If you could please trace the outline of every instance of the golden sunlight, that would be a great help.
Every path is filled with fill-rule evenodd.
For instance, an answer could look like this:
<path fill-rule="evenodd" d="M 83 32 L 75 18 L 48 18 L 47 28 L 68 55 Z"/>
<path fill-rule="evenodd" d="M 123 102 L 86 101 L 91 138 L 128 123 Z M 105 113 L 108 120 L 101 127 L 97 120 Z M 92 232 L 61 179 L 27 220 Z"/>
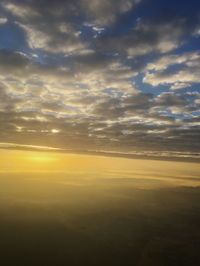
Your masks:
<path fill-rule="evenodd" d="M 27 157 L 25 157 L 25 160 L 27 160 L 39 162 L 50 162 L 58 160 L 58 157 L 55 156 L 50 154 L 44 153 L 44 154 L 40 152 L 36 152 L 32 154 L 31 154 Z"/>
<path fill-rule="evenodd" d="M 183 185 L 196 186 L 199 181 L 198 177 L 199 175 L 200 165 L 197 163 L 190 163 L 171 161 L 146 160 L 138 159 L 115 158 L 111 157 L 98 156 L 75 154 L 71 154 L 56 152 L 32 151 L 6 150 L 1 149 L 0 152 L 0 172 L 19 172 L 48 172 L 72 174 L 80 175 L 81 179 L 83 175 L 90 179 L 94 180 L 97 178 L 105 179 L 110 178 L 120 179 L 124 178 L 132 180 L 140 180 L 140 182 L 136 182 L 141 185 L 141 180 L 145 180 L 147 187 L 154 185 L 172 186 Z M 150 182 L 152 180 L 155 182 Z M 154 181 L 159 181 L 162 183 Z"/>
<path fill-rule="evenodd" d="M 171 249 L 174 253 L 174 246 L 182 243 L 182 236 L 186 231 L 190 233 L 186 242 L 191 241 L 191 247 L 194 240 L 198 242 L 199 236 L 193 224 L 194 216 L 191 223 L 188 217 L 194 213 L 198 213 L 200 196 L 199 191 L 200 182 L 199 177 L 200 167 L 199 163 L 118 158 L 76 154 L 68 154 L 63 152 L 12 150 L 1 149 L 0 154 L 0 231 L 1 238 L 0 250 L 3 250 L 5 246 L 15 254 L 24 254 L 27 263 L 18 265 L 30 265 L 29 260 L 33 261 L 33 266 L 37 265 L 80 265 L 81 263 L 74 261 L 78 254 L 87 261 L 91 258 L 91 251 L 98 258 L 99 250 L 104 250 L 106 243 L 110 243 L 111 255 L 107 253 L 106 262 L 102 260 L 100 264 L 86 263 L 82 265 L 118 265 L 118 257 L 113 263 L 107 264 L 108 259 L 113 260 L 113 254 L 118 254 L 118 249 L 123 250 L 125 255 L 123 261 L 129 256 L 127 260 L 134 261 L 135 256 L 133 251 L 140 252 L 143 260 L 148 259 L 148 254 L 156 254 L 157 248 L 162 259 L 166 252 L 166 245 L 172 243 Z M 174 240 L 174 235 L 177 235 L 177 225 L 179 225 L 180 217 L 185 217 L 180 237 Z M 159 231 L 166 232 L 166 238 L 163 232 L 161 238 L 157 238 Z M 146 243 L 149 243 L 147 253 L 142 253 L 146 248 Z M 67 256 L 67 261 L 63 264 L 62 260 Z M 37 264 L 35 257 L 43 264 Z M 131 265 L 125 262 L 119 265 Z M 16 265 L 12 263 L 3 265 Z M 151 264 L 139 264 L 145 266 Z M 152 235 L 156 237 L 152 240 Z M 66 253 L 69 249 L 71 253 Z M 10 256 L 5 256 L 6 260 Z"/>

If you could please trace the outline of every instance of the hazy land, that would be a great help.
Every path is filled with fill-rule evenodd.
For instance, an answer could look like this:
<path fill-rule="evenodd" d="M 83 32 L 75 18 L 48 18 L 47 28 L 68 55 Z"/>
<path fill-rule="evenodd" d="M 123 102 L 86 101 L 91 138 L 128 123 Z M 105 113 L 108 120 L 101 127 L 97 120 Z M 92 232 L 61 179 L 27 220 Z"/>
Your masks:
<path fill-rule="evenodd" d="M 200 164 L 183 162 L 150 160 L 140 160 L 82 155 L 42 153 L 37 152 L 1 150 L 0 158 L 0 248 L 1 265 L 39 266 L 61 265 L 112 265 L 165 266 L 200 265 L 199 247 L 200 243 L 200 212 L 199 208 L 200 196 Z"/>

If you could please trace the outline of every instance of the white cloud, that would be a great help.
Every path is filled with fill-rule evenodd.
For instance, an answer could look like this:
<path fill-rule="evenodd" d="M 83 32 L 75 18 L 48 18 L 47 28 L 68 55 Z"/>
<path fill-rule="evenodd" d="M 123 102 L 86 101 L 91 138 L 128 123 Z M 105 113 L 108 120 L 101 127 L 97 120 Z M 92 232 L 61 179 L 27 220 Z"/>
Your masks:
<path fill-rule="evenodd" d="M 169 85 L 172 90 L 181 89 L 189 87 L 194 83 L 199 83 L 200 67 L 200 56 L 199 52 L 192 52 L 190 53 L 185 53 L 181 55 L 168 55 L 164 56 L 157 60 L 147 65 L 143 81 L 153 86 L 164 85 Z M 178 68 L 170 72 L 170 67 L 174 66 L 178 66 Z"/>
<path fill-rule="evenodd" d="M 7 23 L 8 19 L 5 17 L 0 17 L 0 25 L 2 25 L 6 23 Z"/>

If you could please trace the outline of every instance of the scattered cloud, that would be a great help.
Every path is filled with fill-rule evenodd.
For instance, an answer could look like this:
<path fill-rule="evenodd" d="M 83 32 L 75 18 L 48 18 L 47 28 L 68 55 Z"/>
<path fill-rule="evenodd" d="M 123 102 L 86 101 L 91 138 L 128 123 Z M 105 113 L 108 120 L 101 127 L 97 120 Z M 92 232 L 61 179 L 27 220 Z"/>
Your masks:
<path fill-rule="evenodd" d="M 153 10 L 153 16 L 150 12 L 142 15 L 143 5 L 148 5 L 148 1 L 130 0 L 98 0 L 90 1 L 86 0 L 30 1 L 25 0 L 13 1 L 2 1 L 1 6 L 0 26 L 8 46 L 0 46 L 0 140 L 4 143 L 13 143 L 55 147 L 74 149 L 122 151 L 127 152 L 153 150 L 166 150 L 194 152 L 199 149 L 199 143 L 200 123 L 199 119 L 200 109 L 200 94 L 197 87 L 199 86 L 200 53 L 196 46 L 191 49 L 192 43 L 198 39 L 199 25 L 199 16 L 194 12 L 194 16 L 187 16 L 182 12 L 168 12 L 164 10 Z M 13 49 L 13 36 L 18 36 L 20 45 Z M 137 15 L 137 7 L 142 8 Z"/>
<path fill-rule="evenodd" d="M 149 63 L 146 68 L 146 74 L 145 72 L 144 82 L 151 84 L 152 86 L 156 86 L 166 84 L 171 86 L 171 89 L 180 89 L 184 88 L 189 87 L 194 83 L 199 83 L 200 56 L 199 52 L 193 52 L 191 53 L 187 53 L 180 55 L 168 55 L 164 56 L 157 60 L 152 63 Z"/>

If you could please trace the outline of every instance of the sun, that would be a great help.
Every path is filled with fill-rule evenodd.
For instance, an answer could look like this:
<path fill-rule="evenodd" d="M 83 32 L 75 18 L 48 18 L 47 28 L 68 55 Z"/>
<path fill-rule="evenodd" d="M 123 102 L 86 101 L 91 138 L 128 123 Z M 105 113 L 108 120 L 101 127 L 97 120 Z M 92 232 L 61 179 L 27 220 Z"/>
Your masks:
<path fill-rule="evenodd" d="M 33 162 L 47 162 L 56 161 L 59 159 L 56 156 L 48 153 L 43 153 L 39 152 L 39 153 L 30 154 L 26 159 Z"/>

